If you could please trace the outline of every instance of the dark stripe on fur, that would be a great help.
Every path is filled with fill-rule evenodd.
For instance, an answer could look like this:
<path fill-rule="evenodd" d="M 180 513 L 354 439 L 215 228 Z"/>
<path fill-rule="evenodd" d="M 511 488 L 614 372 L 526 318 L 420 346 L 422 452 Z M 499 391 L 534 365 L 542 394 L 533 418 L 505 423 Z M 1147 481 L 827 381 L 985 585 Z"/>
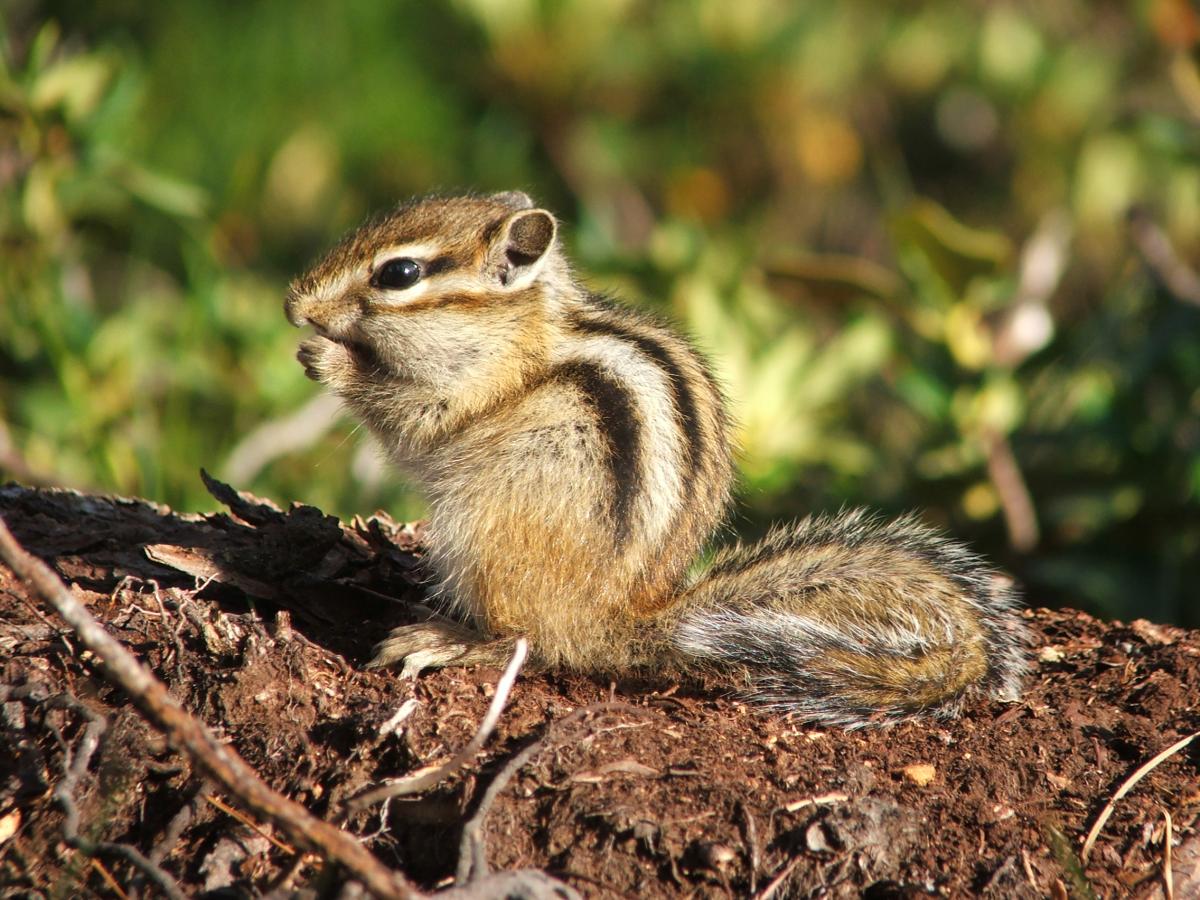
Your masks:
<path fill-rule="evenodd" d="M 631 397 L 624 387 L 595 363 L 578 361 L 563 364 L 555 369 L 552 376 L 555 380 L 568 381 L 576 386 L 595 416 L 598 428 L 605 440 L 605 460 L 614 487 L 611 512 L 614 528 L 614 544 L 620 548 L 630 536 L 634 504 L 642 486 L 641 459 L 641 429 Z"/>
<path fill-rule="evenodd" d="M 627 329 L 619 323 L 608 320 L 592 319 L 576 316 L 571 323 L 578 332 L 613 337 L 633 345 L 663 372 L 671 386 L 678 427 L 684 436 L 683 449 L 688 468 L 687 475 L 693 477 L 704 456 L 704 437 L 694 397 L 686 377 L 665 346 L 652 338 Z"/>
<path fill-rule="evenodd" d="M 454 268 L 460 265 L 452 256 L 447 255 L 443 255 L 434 258 L 425 264 L 424 263 L 422 277 L 431 277 Z"/>

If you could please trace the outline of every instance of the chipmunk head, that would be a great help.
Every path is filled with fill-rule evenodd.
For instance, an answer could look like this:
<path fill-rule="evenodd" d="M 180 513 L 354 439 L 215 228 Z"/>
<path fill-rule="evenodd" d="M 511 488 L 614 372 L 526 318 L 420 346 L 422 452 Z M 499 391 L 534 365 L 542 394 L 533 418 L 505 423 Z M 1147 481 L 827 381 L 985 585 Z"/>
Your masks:
<path fill-rule="evenodd" d="M 321 262 L 291 285 L 284 307 L 293 325 L 312 325 L 320 335 L 348 347 L 373 373 L 432 381 L 460 378 L 512 354 L 514 343 L 529 343 L 529 331 L 547 318 L 548 282 L 569 282 L 565 260 L 556 246 L 556 219 L 521 192 L 508 192 L 494 195 L 419 199 L 369 222 L 342 240 Z"/>

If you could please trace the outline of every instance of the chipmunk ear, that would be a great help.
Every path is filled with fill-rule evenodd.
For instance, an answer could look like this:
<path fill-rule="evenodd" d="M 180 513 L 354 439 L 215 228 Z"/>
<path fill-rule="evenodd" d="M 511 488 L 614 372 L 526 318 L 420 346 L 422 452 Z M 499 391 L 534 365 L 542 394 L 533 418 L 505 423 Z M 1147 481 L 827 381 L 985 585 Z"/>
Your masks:
<path fill-rule="evenodd" d="M 556 222 L 550 213 L 541 209 L 531 209 L 514 213 L 503 224 L 493 245 L 488 266 L 502 286 L 510 287 L 524 286 L 533 280 L 540 270 L 554 242 L 556 231 Z"/>

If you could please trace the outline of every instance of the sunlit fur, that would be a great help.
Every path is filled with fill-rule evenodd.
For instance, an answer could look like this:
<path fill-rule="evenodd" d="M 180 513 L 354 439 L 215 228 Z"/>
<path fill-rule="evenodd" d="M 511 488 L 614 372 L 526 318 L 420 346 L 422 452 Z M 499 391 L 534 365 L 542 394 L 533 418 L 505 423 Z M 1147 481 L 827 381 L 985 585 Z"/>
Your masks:
<path fill-rule="evenodd" d="M 724 402 L 704 361 L 673 328 L 587 291 L 574 279 L 559 246 L 554 219 L 522 194 L 418 199 L 359 228 L 292 285 L 285 308 L 291 322 L 316 329 L 298 354 L 309 375 L 333 388 L 430 500 L 432 560 L 442 589 L 467 627 L 439 621 L 398 629 L 380 645 L 375 663 L 421 667 L 503 662 L 516 636 L 527 636 L 536 662 L 598 672 L 703 667 L 726 670 L 738 688 L 815 720 L 852 726 L 928 713 L 950 715 L 973 690 L 1013 697 L 1024 666 L 1021 628 L 1003 581 L 968 551 L 906 518 L 886 525 L 859 513 L 807 520 L 754 546 L 723 551 L 700 579 L 689 584 L 685 572 L 723 519 L 732 477 Z M 373 285 L 373 272 L 393 257 L 415 258 L 427 274 L 412 288 L 394 291 Z"/>

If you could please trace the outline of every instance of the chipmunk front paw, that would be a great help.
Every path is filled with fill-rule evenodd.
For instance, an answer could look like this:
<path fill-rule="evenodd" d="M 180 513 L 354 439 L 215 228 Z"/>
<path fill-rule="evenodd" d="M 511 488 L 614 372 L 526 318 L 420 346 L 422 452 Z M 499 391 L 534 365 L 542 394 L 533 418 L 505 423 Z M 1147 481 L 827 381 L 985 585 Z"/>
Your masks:
<path fill-rule="evenodd" d="M 320 336 L 315 336 L 300 342 L 296 357 L 303 367 L 307 377 L 318 382 L 327 381 L 329 373 L 339 366 L 344 366 L 348 361 L 348 354 L 345 347 L 327 338 Z"/>
<path fill-rule="evenodd" d="M 325 372 L 329 372 L 329 363 L 332 355 L 336 354 L 340 346 L 325 337 L 316 336 L 300 342 L 300 349 L 296 350 L 296 358 L 304 368 L 304 373 L 315 382 L 323 382 Z"/>

